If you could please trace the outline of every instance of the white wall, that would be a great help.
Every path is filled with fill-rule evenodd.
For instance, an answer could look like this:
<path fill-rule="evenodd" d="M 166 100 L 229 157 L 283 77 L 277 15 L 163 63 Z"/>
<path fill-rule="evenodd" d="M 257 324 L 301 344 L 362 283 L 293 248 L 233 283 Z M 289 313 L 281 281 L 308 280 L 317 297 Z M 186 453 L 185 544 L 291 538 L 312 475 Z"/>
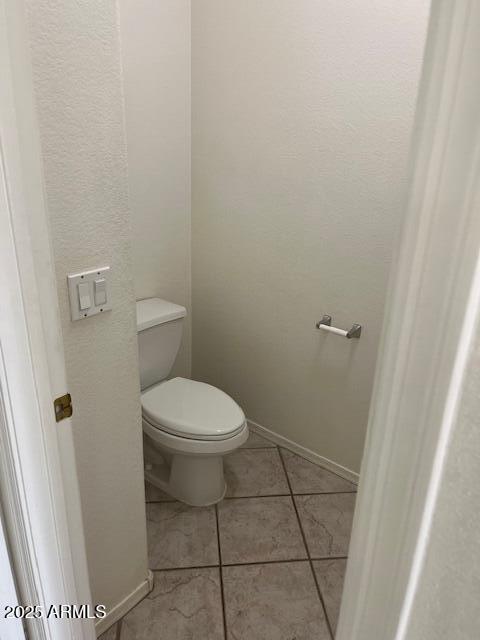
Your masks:
<path fill-rule="evenodd" d="M 115 2 L 44 0 L 28 0 L 34 79 L 44 164 L 47 202 L 50 217 L 69 389 L 73 399 L 73 428 L 93 600 L 111 608 L 146 580 L 147 568 L 143 469 L 135 315 L 130 248 L 131 233 L 128 211 L 126 155 L 124 137 L 118 30 Z M 66 280 L 67 273 L 107 264 L 112 268 L 111 294 L 113 306 L 112 312 L 74 323 L 70 321 Z"/>
<path fill-rule="evenodd" d="M 478 331 L 475 347 L 472 352 L 464 383 L 457 421 L 448 452 L 431 531 L 431 537 L 406 637 L 410 640 L 471 640 L 479 636 L 480 568 L 480 513 L 478 507 L 480 500 L 479 470 L 480 466 L 480 331 Z"/>
<path fill-rule="evenodd" d="M 261 2 L 254 0 L 205 0 L 192 4 L 192 142 L 193 376 L 220 386 L 240 401 L 250 418 L 344 466 L 359 471 L 393 242 L 401 219 L 406 182 L 406 162 L 425 36 L 428 0 L 361 2 L 350 0 L 312 0 Z M 360 342 L 320 334 L 312 328 L 324 312 L 332 315 L 335 324 L 348 329 L 355 321 L 365 326 Z"/>
<path fill-rule="evenodd" d="M 137 298 L 159 296 L 185 306 L 190 310 L 190 113 L 190 0 L 119 0 L 122 40 L 122 56 L 125 103 L 131 213 L 133 236 L 134 285 Z M 188 376 L 190 372 L 190 313 L 186 321 L 182 348 L 177 359 L 175 373 Z"/>

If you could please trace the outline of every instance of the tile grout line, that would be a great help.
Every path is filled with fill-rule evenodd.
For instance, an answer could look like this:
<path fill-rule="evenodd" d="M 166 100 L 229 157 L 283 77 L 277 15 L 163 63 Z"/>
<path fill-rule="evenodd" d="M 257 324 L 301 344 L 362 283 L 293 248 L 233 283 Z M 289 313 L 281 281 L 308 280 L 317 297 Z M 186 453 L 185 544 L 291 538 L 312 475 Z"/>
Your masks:
<path fill-rule="evenodd" d="M 256 498 L 290 497 L 292 495 L 299 496 L 324 495 L 353 494 L 352 493 L 356 495 L 357 491 L 330 491 L 316 492 L 314 491 L 302 493 L 292 493 L 294 492 L 275 494 L 258 495 L 238 496 L 226 496 L 222 499 L 224 500 L 247 499 Z M 170 500 L 152 500 L 145 503 L 146 504 L 171 504 L 180 501 Z"/>
<path fill-rule="evenodd" d="M 155 572 L 163 572 L 213 568 L 218 569 L 219 575 L 224 640 L 227 640 L 228 634 L 223 569 L 225 567 L 257 566 L 273 564 L 304 562 L 308 562 L 317 593 L 324 615 L 329 639 L 334 640 L 334 634 L 318 579 L 312 562 L 331 561 L 337 559 L 346 559 L 346 556 L 339 555 L 335 556 L 315 557 L 311 555 L 295 498 L 296 497 L 320 495 L 356 494 L 356 490 L 310 492 L 294 494 L 287 469 L 286 456 L 288 450 L 276 445 L 263 447 L 242 447 L 241 450 L 265 452 L 277 449 L 289 493 L 283 493 L 264 495 L 227 496 L 225 500 L 281 498 L 289 498 L 294 509 L 307 557 L 285 559 L 227 563 L 223 561 L 220 538 L 219 515 L 219 509 L 218 504 L 214 505 L 216 526 L 218 563 L 209 565 L 186 567 L 171 567 L 154 569 Z M 171 504 L 179 501 L 171 500 L 146 500 L 146 504 Z M 119 640 L 123 630 L 121 624 L 122 620 L 118 620 L 114 639 Z M 294 456 L 308 460 L 295 452 Z M 332 475 L 339 475 L 329 470 Z"/>
<path fill-rule="evenodd" d="M 217 538 L 218 559 L 219 563 L 218 567 L 219 573 L 221 594 L 221 598 L 222 614 L 223 624 L 224 640 L 227 640 L 227 625 L 226 620 L 225 601 L 223 580 L 222 563 L 222 559 L 220 539 L 219 519 L 218 510 L 218 503 L 214 505 L 215 509 L 216 522 Z"/>
<path fill-rule="evenodd" d="M 289 558 L 285 559 L 252 561 L 246 562 L 222 563 L 221 567 L 237 567 L 257 565 L 280 564 L 285 563 L 304 562 L 308 562 L 309 558 Z M 196 570 L 217 568 L 221 565 L 192 565 L 194 566 L 176 567 L 171 567 L 151 570 L 155 573 L 188 570 Z M 312 557 L 312 561 L 325 562 L 335 560 L 346 560 L 348 556 L 329 556 L 327 557 Z"/>
<path fill-rule="evenodd" d="M 260 449 L 258 450 L 271 449 L 278 448 L 278 445 L 272 445 L 261 446 L 253 447 L 242 446 L 237 450 L 253 450 Z"/>
<path fill-rule="evenodd" d="M 218 564 L 210 564 L 208 565 L 195 565 L 176 567 L 171 567 L 151 569 L 153 573 L 169 572 L 178 571 L 199 570 L 204 569 L 218 569 L 220 565 Z"/>
<path fill-rule="evenodd" d="M 298 452 L 291 449 L 286 446 L 275 443 L 267 437 L 259 433 L 254 429 L 249 426 L 250 431 L 256 434 L 268 441 L 280 451 L 283 449 L 313 465 L 318 467 L 358 487 L 359 481 L 357 482 L 350 480 L 339 474 L 339 473 L 319 464 L 314 462 Z M 256 448 L 254 447 L 240 447 L 243 448 L 247 448 L 251 449 Z M 274 448 L 272 447 L 256 447 L 257 448 Z"/>
<path fill-rule="evenodd" d="M 290 491 L 290 495 L 297 519 L 307 554 L 308 560 L 310 566 L 311 572 L 324 615 L 327 628 L 328 631 L 332 640 L 334 640 L 334 636 L 324 601 L 317 578 L 315 572 L 310 552 L 306 538 L 292 490 L 291 485 L 286 466 L 282 453 L 281 448 L 279 448 L 279 454 L 284 472 L 285 474 Z"/>
<path fill-rule="evenodd" d="M 348 479 L 336 472 L 326 467 L 312 461 L 303 455 L 296 452 L 289 448 L 285 446 L 277 445 L 279 450 L 284 450 L 288 452 L 293 455 L 298 457 L 312 465 L 337 477 L 347 482 L 348 482 L 358 488 L 358 482 L 353 481 Z M 356 488 L 355 492 L 358 490 Z"/>

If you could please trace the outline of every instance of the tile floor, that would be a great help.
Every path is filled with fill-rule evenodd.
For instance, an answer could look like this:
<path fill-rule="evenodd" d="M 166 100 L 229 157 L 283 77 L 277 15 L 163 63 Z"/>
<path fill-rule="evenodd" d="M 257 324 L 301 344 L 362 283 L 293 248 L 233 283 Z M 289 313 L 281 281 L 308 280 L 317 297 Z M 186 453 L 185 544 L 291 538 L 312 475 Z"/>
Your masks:
<path fill-rule="evenodd" d="M 156 576 L 154 590 L 119 622 L 101 636 L 103 640 L 330 640 L 334 638 L 343 584 L 355 499 L 355 485 L 270 442 L 252 431 L 248 443 L 225 459 L 225 472 L 228 485 L 227 498 L 213 507 L 194 508 L 175 501 L 151 485 L 146 486 L 148 546 L 150 566 Z"/>

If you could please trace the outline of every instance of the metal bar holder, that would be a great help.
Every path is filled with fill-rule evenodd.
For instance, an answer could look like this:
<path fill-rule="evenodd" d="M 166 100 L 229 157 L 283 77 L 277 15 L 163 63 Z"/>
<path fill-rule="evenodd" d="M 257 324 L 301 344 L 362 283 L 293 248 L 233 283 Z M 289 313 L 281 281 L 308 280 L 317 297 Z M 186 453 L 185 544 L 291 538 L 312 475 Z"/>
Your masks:
<path fill-rule="evenodd" d="M 349 339 L 354 338 L 359 339 L 361 335 L 361 325 L 354 323 L 348 331 L 331 326 L 332 317 L 328 315 L 323 315 L 322 319 L 316 324 L 317 329 L 319 329 L 345 337 Z"/>

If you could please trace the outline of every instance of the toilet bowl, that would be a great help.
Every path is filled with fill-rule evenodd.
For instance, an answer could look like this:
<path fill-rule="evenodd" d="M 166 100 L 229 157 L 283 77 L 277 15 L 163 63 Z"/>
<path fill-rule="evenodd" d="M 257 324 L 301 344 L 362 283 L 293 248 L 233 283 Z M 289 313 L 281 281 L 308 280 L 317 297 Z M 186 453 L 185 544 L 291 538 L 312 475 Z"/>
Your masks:
<path fill-rule="evenodd" d="M 203 506 L 216 503 L 225 496 L 226 486 L 223 470 L 223 456 L 234 451 L 248 439 L 248 428 L 243 411 L 231 397 L 212 385 L 179 377 L 167 379 L 180 345 L 183 318 L 187 315 L 185 308 L 157 298 L 137 301 L 137 323 L 141 387 L 142 419 L 144 438 L 145 477 L 148 481 L 174 498 L 194 506 Z"/>

